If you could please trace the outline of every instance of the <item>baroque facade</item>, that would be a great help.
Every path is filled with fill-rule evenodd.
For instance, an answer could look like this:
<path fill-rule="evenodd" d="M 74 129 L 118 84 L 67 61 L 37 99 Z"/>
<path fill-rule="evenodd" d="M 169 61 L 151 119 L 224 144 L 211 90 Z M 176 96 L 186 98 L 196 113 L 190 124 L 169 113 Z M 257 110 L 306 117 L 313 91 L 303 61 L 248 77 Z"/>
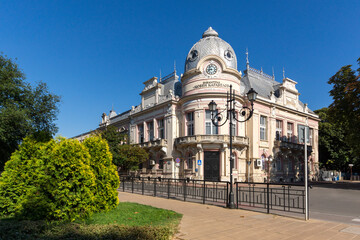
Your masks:
<path fill-rule="evenodd" d="M 138 174 L 142 176 L 155 176 L 177 178 L 186 178 L 229 181 L 230 177 L 229 145 L 230 139 L 230 131 L 228 122 L 220 127 L 213 126 L 208 105 L 213 99 L 217 104 L 219 113 L 225 109 L 230 84 L 235 91 L 237 119 L 244 118 L 239 113 L 242 107 L 250 105 L 246 94 L 251 87 L 259 94 L 254 104 L 254 113 L 249 121 L 241 123 L 236 122 L 231 130 L 233 137 L 233 150 L 235 158 L 233 170 L 233 180 L 261 182 L 269 180 L 273 182 L 285 181 L 289 182 L 302 181 L 304 170 L 304 146 L 307 145 L 309 178 L 317 179 L 318 167 L 318 116 L 299 100 L 300 94 L 296 88 L 297 82 L 285 77 L 278 83 L 274 77 L 251 67 L 247 57 L 246 68 L 243 72 L 237 70 L 237 59 L 233 48 L 218 36 L 217 32 L 210 27 L 190 50 L 186 58 L 184 72 L 179 79 L 176 71 L 163 78 L 154 77 L 144 82 L 144 88 L 141 93 L 141 103 L 118 115 L 112 110 L 109 115 L 103 114 L 99 129 L 103 129 L 110 125 L 116 126 L 121 131 L 128 132 L 131 144 L 136 144 L 148 150 L 150 157 L 140 167 Z M 80 140 L 88 136 L 90 132 L 74 137 Z M 308 138 L 304 139 L 305 128 Z"/>

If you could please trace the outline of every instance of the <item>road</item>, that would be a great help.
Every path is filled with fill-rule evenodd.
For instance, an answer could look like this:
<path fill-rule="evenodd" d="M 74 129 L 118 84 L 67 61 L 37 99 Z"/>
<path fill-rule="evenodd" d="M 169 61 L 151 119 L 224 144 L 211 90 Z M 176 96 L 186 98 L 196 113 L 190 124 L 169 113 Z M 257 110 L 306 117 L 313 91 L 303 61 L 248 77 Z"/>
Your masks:
<path fill-rule="evenodd" d="M 312 185 L 314 186 L 310 191 L 310 218 L 315 219 L 326 220 L 331 221 L 342 222 L 347 224 L 360 225 L 360 183 L 329 183 L 325 184 Z"/>

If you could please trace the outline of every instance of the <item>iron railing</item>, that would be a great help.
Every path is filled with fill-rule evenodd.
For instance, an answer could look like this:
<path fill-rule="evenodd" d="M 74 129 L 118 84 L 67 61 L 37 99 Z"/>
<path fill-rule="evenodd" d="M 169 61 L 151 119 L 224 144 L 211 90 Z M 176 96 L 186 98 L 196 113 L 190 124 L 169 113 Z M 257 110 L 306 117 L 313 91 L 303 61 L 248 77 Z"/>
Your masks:
<path fill-rule="evenodd" d="M 272 213 L 287 212 L 299 214 L 305 214 L 306 209 L 305 206 L 305 189 L 304 185 L 289 184 L 283 183 L 284 184 L 270 183 L 248 183 L 236 182 L 236 200 L 237 208 L 252 209 L 264 209 L 268 213 Z"/>
<path fill-rule="evenodd" d="M 136 193 L 140 194 L 161 197 L 177 199 L 185 201 L 190 201 L 202 203 L 210 203 L 225 206 L 228 200 L 228 191 L 229 183 L 225 181 L 214 182 L 202 180 L 186 179 L 162 178 L 140 177 L 121 177 L 120 191 Z"/>
<path fill-rule="evenodd" d="M 212 204 L 222 206 L 227 206 L 230 183 L 226 181 L 211 181 L 188 179 L 140 177 L 127 176 L 121 178 L 120 190 L 124 192 L 128 192 L 152 196 L 176 199 L 186 201 Z M 304 185 L 267 183 L 251 183 L 237 182 L 234 184 L 235 192 L 235 203 L 238 208 L 278 214 L 284 215 L 284 212 L 304 215 L 306 210 L 305 205 L 305 189 Z"/>

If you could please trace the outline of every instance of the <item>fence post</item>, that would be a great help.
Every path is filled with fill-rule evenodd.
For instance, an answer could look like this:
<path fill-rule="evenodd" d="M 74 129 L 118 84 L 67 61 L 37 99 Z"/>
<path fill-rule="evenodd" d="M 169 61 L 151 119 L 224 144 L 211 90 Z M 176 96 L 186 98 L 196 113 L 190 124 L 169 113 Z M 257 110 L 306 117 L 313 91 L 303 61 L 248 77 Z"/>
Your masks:
<path fill-rule="evenodd" d="M 170 179 L 168 179 L 168 200 L 170 197 Z"/>
<path fill-rule="evenodd" d="M 186 179 L 184 179 L 183 193 L 184 195 L 184 201 L 186 201 Z"/>
<path fill-rule="evenodd" d="M 270 202 L 269 199 L 270 201 L 269 197 L 270 199 L 269 194 L 269 183 L 267 183 L 267 212 L 269 215 L 270 211 Z"/>
<path fill-rule="evenodd" d="M 285 198 L 286 200 L 285 191 L 285 186 L 281 186 L 283 187 L 283 200 L 284 208 L 284 212 L 286 210 L 286 206 L 285 201 L 286 203 Z"/>
<path fill-rule="evenodd" d="M 156 196 L 156 178 L 154 178 L 154 196 Z"/>
<path fill-rule="evenodd" d="M 231 183 L 227 182 L 226 187 L 227 185 L 226 198 L 226 205 L 229 206 L 229 196 L 228 198 L 229 194 L 229 184 Z"/>
<path fill-rule="evenodd" d="M 238 182 L 236 182 L 236 196 L 237 210 L 239 207 L 239 202 L 238 199 L 239 201 L 238 194 Z"/>
<path fill-rule="evenodd" d="M 205 180 L 202 181 L 204 181 L 203 186 L 203 204 L 205 204 L 205 200 L 206 188 Z"/>
<path fill-rule="evenodd" d="M 132 193 L 134 193 L 134 177 L 131 178 L 132 186 Z"/>
<path fill-rule="evenodd" d="M 124 177 L 122 182 L 123 184 L 123 192 L 125 192 L 125 178 Z"/>
<path fill-rule="evenodd" d="M 142 195 L 144 195 L 144 178 L 142 178 Z"/>

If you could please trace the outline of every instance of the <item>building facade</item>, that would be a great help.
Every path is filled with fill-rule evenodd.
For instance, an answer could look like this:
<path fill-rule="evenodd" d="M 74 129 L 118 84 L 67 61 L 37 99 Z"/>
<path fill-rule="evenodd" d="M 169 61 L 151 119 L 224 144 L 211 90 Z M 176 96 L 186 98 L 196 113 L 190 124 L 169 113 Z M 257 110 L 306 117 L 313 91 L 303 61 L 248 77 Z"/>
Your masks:
<path fill-rule="evenodd" d="M 299 100 L 299 94 L 295 81 L 284 77 L 281 82 L 277 82 L 274 77 L 251 67 L 247 57 L 246 68 L 243 72 L 237 70 L 237 59 L 233 48 L 218 36 L 217 32 L 210 27 L 190 50 L 186 58 L 184 72 L 179 79 L 176 71 L 163 78 L 154 77 L 144 82 L 140 104 L 121 114 L 117 114 L 112 110 L 109 115 L 103 114 L 99 129 L 103 129 L 110 125 L 128 133 L 131 144 L 136 144 L 148 150 L 150 157 L 141 164 L 138 174 L 142 176 L 152 176 L 230 181 L 230 152 L 229 148 L 231 130 L 233 135 L 233 151 L 235 158 L 233 169 L 233 180 L 261 182 L 269 180 L 273 182 L 294 182 L 303 180 L 305 156 L 303 147 L 307 146 L 309 179 L 318 179 L 318 116 Z M 231 84 L 235 91 L 236 107 L 236 118 L 240 120 L 244 118 L 240 113 L 242 106 L 250 106 L 246 94 L 251 87 L 259 94 L 254 104 L 254 112 L 252 118 L 244 123 L 236 122 L 230 131 L 229 123 L 217 128 L 212 122 L 208 105 L 213 99 L 217 104 L 218 112 L 226 111 L 227 93 Z M 86 133 L 75 137 L 80 140 L 92 133 Z M 303 138 L 306 130 L 307 138 Z"/>

